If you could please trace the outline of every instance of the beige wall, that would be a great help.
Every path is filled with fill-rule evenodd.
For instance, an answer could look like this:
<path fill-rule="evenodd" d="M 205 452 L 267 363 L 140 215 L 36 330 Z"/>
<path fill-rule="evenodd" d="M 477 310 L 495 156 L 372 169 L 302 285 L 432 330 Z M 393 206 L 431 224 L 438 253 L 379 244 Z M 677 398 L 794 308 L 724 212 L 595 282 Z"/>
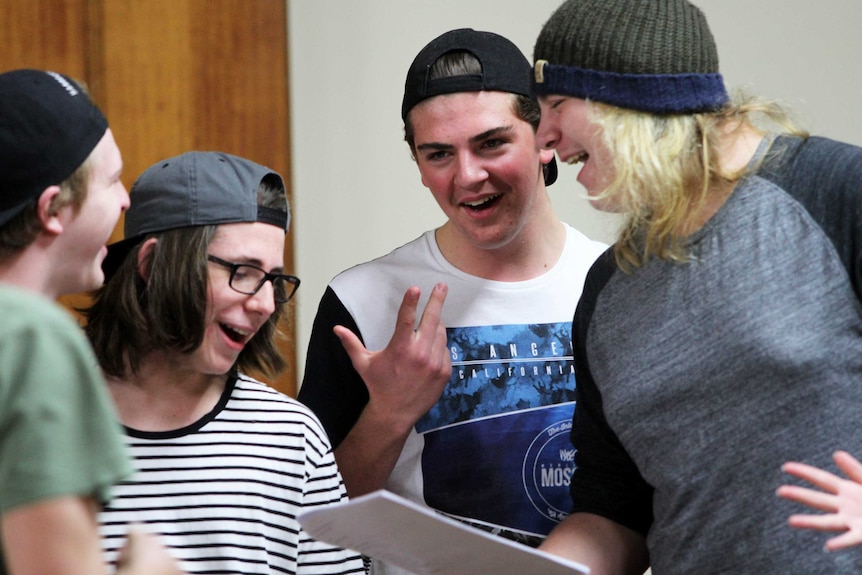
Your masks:
<path fill-rule="evenodd" d="M 303 282 L 297 299 L 298 357 L 300 371 L 317 304 L 329 279 L 343 269 L 385 253 L 443 222 L 441 212 L 421 182 L 402 138 L 400 110 L 404 76 L 414 56 L 428 40 L 449 29 L 467 26 L 496 32 L 511 38 L 531 60 L 534 37 L 560 0 L 289 0 L 292 155 L 296 269 Z M 799 0 L 696 0 L 707 15 L 718 43 L 722 70 L 729 87 L 740 87 L 788 103 L 801 114 L 804 125 L 814 132 L 862 145 L 862 69 L 857 60 L 862 51 L 862 3 L 858 0 L 826 0 L 817 3 Z M 592 237 L 607 240 L 612 237 L 612 220 L 592 210 L 581 197 L 583 191 L 575 181 L 576 168 L 562 167 L 560 180 L 548 190 L 562 217 Z"/>

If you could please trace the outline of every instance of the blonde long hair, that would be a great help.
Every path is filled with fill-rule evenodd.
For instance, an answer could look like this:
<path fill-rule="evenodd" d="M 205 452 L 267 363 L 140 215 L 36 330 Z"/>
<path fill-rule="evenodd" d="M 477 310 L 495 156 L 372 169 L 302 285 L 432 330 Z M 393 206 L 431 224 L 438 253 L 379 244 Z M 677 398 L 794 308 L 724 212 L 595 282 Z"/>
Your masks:
<path fill-rule="evenodd" d="M 659 115 L 620 108 L 597 102 L 590 102 L 592 118 L 601 128 L 605 146 L 612 151 L 614 179 L 597 198 L 608 199 L 625 214 L 625 220 L 614 248 L 617 263 L 623 270 L 630 271 L 645 264 L 652 257 L 683 262 L 688 259 L 685 243 L 687 229 L 693 214 L 698 214 L 715 189 L 734 185 L 744 174 L 745 170 L 727 171 L 720 164 L 718 150 L 730 130 L 751 126 L 759 130 L 779 131 L 806 137 L 807 133 L 798 129 L 789 115 L 778 103 L 740 95 L 720 111 L 688 115 Z"/>

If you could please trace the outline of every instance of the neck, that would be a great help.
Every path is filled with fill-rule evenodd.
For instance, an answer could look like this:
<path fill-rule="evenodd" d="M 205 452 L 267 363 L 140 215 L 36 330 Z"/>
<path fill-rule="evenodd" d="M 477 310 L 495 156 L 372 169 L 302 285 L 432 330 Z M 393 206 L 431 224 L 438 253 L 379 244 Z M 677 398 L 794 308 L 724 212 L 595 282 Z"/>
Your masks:
<path fill-rule="evenodd" d="M 747 123 L 729 125 L 723 133 L 721 142 L 717 148 L 722 173 L 732 176 L 730 181 L 721 180 L 711 183 L 706 198 L 697 213 L 688 223 L 683 235 L 688 235 L 702 228 L 724 204 L 733 192 L 738 182 L 739 178 L 751 161 L 764 137 L 763 133 Z"/>
<path fill-rule="evenodd" d="M 215 375 L 201 374 L 183 367 L 183 358 L 172 357 L 170 353 L 154 352 L 145 358 L 138 373 L 121 378 L 108 378 L 108 382 L 121 422 L 128 427 L 143 431 L 170 431 L 191 425 L 213 410 L 219 401 L 228 379 L 228 374 Z"/>
<path fill-rule="evenodd" d="M 442 254 L 450 263 L 465 273 L 485 279 L 508 282 L 529 280 L 541 276 L 556 264 L 562 254 L 567 234 L 565 227 L 553 211 L 548 197 L 544 194 L 543 199 L 533 207 L 533 216 L 515 236 L 504 244 L 497 247 L 476 246 L 461 236 L 452 224 L 448 222 L 436 230 L 435 237 Z"/>
<path fill-rule="evenodd" d="M 0 282 L 38 293 L 52 300 L 62 294 L 62 290 L 52 281 L 48 267 L 49 261 L 45 258 L 33 252 L 32 248 L 27 248 L 0 263 Z"/>

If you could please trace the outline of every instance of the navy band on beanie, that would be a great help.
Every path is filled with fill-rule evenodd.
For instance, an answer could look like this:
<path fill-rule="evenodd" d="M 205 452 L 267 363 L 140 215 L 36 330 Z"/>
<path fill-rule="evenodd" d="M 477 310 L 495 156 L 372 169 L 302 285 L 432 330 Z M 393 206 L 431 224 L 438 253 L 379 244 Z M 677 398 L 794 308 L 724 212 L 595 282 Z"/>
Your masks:
<path fill-rule="evenodd" d="M 105 134 L 109 123 L 79 84 L 70 78 L 59 73 L 28 69 L 20 69 L 0 74 L 0 226 L 5 224 L 41 195 L 47 187 L 60 184 L 81 166 Z"/>
<path fill-rule="evenodd" d="M 729 100 L 719 68 L 717 49 L 703 12 L 686 0 L 567 0 L 554 13 L 542 28 L 535 46 L 535 89 L 538 94 L 559 94 L 606 103 L 620 107 L 659 114 L 692 113 L 715 111 L 726 105 Z"/>
<path fill-rule="evenodd" d="M 718 74 L 681 74 L 677 75 L 645 74 L 621 74 L 582 69 L 570 66 L 552 65 L 541 59 L 536 64 L 536 78 L 537 92 L 543 94 L 559 94 L 602 102 L 620 107 L 660 114 L 692 113 L 720 109 L 728 100 L 722 76 Z"/>

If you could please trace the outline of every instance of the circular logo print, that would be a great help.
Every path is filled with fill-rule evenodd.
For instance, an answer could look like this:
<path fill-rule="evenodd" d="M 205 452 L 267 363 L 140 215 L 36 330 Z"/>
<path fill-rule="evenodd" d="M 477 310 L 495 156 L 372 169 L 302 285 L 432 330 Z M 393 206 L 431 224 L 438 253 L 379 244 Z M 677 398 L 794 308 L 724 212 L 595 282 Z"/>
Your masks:
<path fill-rule="evenodd" d="M 572 423 L 570 418 L 548 426 L 539 433 L 530 444 L 523 465 L 523 484 L 530 501 L 540 514 L 555 522 L 559 522 L 568 515 L 571 504 L 569 487 L 575 466 L 574 461 L 575 450 L 569 439 Z"/>

